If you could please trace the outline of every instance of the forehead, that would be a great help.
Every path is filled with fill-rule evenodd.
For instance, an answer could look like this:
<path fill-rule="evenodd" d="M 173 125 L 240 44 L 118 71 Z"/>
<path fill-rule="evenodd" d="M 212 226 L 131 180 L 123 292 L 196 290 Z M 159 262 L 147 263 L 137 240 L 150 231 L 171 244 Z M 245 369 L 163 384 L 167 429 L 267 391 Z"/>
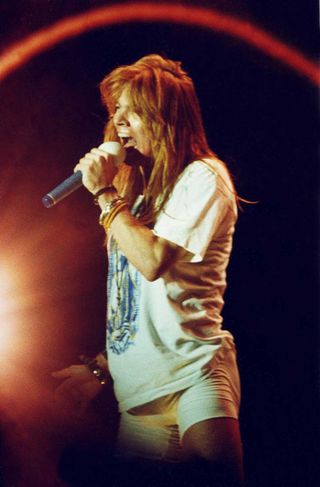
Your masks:
<path fill-rule="evenodd" d="M 120 94 L 118 98 L 118 103 L 122 106 L 130 106 L 132 103 L 129 93 L 128 87 L 127 89 L 126 87 Z"/>

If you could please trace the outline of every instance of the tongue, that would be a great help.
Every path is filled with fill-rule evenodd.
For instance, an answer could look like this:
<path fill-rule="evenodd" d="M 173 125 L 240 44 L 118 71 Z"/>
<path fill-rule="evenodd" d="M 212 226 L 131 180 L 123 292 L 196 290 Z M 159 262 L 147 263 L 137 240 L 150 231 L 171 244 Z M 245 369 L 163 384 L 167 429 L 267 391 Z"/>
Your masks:
<path fill-rule="evenodd" d="M 127 138 L 129 139 L 123 140 L 124 144 L 124 148 L 134 147 L 136 144 L 135 140 L 131 138 Z"/>

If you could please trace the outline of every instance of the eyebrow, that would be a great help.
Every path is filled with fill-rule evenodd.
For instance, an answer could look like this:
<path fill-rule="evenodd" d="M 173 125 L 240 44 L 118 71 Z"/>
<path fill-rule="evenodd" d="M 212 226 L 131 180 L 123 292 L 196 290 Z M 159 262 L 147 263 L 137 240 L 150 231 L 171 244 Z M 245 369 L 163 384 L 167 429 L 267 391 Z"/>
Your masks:
<path fill-rule="evenodd" d="M 120 106 L 126 108 L 130 108 L 130 105 L 128 104 L 121 104 L 119 100 L 117 102 L 116 100 L 115 106 Z"/>

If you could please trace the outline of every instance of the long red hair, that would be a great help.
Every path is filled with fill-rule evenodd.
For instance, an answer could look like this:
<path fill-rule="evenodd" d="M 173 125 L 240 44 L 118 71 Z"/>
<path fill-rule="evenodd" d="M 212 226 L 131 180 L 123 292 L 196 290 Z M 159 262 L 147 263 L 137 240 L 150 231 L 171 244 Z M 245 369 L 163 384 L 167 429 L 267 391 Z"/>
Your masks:
<path fill-rule="evenodd" d="M 133 64 L 118 67 L 103 79 L 100 85 L 102 99 L 107 108 L 110 118 L 105 131 L 105 140 L 119 140 L 112 122 L 112 118 L 121 93 L 126 89 L 131 101 L 131 108 L 141 117 L 151 144 L 153 165 L 147 185 L 144 189 L 145 197 L 145 207 L 142 218 L 145 223 L 152 223 L 167 200 L 179 176 L 186 166 L 193 161 L 214 155 L 208 145 L 203 125 L 200 109 L 193 82 L 186 72 L 181 68 L 181 63 L 166 59 L 156 54 L 152 54 L 143 57 Z M 138 167 L 129 168 L 124 166 L 119 173 L 119 179 L 122 192 L 132 203 L 142 188 L 141 174 Z"/>

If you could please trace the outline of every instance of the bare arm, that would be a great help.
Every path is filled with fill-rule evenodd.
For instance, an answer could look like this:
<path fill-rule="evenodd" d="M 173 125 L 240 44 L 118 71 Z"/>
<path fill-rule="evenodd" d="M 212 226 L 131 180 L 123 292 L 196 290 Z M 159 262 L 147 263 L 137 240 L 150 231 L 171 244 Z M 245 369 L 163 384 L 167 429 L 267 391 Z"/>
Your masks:
<path fill-rule="evenodd" d="M 185 250 L 165 239 L 158 237 L 147 227 L 142 224 L 126 209 L 118 214 L 112 222 L 110 228 L 112 235 L 115 239 L 123 253 L 134 266 L 147 280 L 152 281 L 161 276 L 174 262 L 185 254 Z M 116 196 L 116 192 L 103 194 L 99 199 L 99 203 L 102 209 L 108 201 Z"/>
<path fill-rule="evenodd" d="M 124 254 L 128 259 L 145 278 L 151 281 L 156 279 L 167 270 L 172 263 L 186 254 L 185 250 L 169 241 L 156 236 L 150 229 L 142 224 L 131 214 L 129 210 L 123 209 L 112 221 L 110 229 L 113 236 Z M 91 193 L 95 194 L 98 190 L 111 184 L 117 172 L 112 156 L 99 149 L 92 149 L 91 153 L 86 154 L 75 168 L 75 170 L 81 170 L 83 174 L 83 183 Z M 102 210 L 106 204 L 117 196 L 116 191 L 109 191 L 99 196 L 99 204 Z"/>
<path fill-rule="evenodd" d="M 104 386 L 92 372 L 88 366 L 84 364 L 79 364 L 77 365 L 72 365 L 61 370 L 53 372 L 51 373 L 54 378 L 62 380 L 55 392 L 55 399 L 57 404 L 62 412 L 73 412 L 78 415 L 81 415 L 86 409 L 91 401 L 103 390 Z M 105 356 L 100 352 L 95 358 L 98 366 L 105 371 L 105 378 L 110 377 L 109 381 L 111 384 L 111 378 L 108 369 L 108 365 Z"/>

